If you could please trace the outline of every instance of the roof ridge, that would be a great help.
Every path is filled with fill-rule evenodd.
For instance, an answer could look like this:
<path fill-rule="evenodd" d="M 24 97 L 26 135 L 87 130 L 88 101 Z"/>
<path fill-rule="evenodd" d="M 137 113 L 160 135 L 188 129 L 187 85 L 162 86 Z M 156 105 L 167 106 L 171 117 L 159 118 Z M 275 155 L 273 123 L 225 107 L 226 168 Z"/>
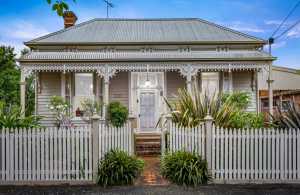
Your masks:
<path fill-rule="evenodd" d="M 200 18 L 197 18 L 197 20 L 203 22 L 207 24 L 212 25 L 216 27 L 230 32 L 241 35 L 242 36 L 244 36 L 251 39 L 255 39 L 259 41 L 263 41 L 266 42 L 266 40 L 250 35 L 236 30 L 220 25 L 213 22 L 208 21 Z"/>
<path fill-rule="evenodd" d="M 192 20 L 196 20 L 199 18 L 95 18 L 95 20 L 100 21 L 179 21 Z"/>

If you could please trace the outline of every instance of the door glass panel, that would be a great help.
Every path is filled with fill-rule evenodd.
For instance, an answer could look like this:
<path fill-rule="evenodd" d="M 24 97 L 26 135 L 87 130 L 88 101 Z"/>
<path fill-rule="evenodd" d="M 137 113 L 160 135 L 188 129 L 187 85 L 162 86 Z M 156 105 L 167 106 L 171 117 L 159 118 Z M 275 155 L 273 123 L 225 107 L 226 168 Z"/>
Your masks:
<path fill-rule="evenodd" d="M 140 95 L 140 126 L 141 130 L 152 130 L 154 129 L 156 124 L 155 123 L 155 93 L 151 92 L 142 92 Z"/>

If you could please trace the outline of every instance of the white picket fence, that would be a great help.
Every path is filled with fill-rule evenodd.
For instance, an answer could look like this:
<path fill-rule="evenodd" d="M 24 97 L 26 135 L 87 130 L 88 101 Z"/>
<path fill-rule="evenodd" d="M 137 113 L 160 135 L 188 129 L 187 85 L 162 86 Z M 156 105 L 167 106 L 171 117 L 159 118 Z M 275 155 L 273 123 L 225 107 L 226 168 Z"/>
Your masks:
<path fill-rule="evenodd" d="M 101 158 L 108 152 L 113 149 L 116 149 L 124 151 L 128 153 L 129 154 L 134 154 L 134 144 L 133 129 L 131 128 L 130 121 L 123 126 L 121 127 L 114 127 L 110 125 L 106 125 L 105 123 L 101 123 L 99 129 L 100 127 L 99 136 L 99 146 L 100 158 Z"/>
<path fill-rule="evenodd" d="M 215 127 L 212 130 L 212 150 L 211 154 L 212 158 L 211 164 L 213 177 L 220 182 L 230 182 L 234 183 L 239 182 L 253 182 L 257 183 L 262 182 L 280 183 L 293 182 L 300 182 L 300 130 L 298 129 L 226 129 Z"/>
<path fill-rule="evenodd" d="M 116 128 L 105 124 L 102 120 L 95 130 L 99 132 L 98 140 L 93 138 L 93 130 L 91 125 L 67 128 L 59 128 L 51 127 L 35 129 L 0 129 L 0 183 L 9 183 L 29 181 L 64 181 L 91 181 L 93 176 L 93 171 L 94 161 L 97 165 L 99 159 L 101 159 L 106 153 L 112 149 L 119 149 L 127 152 L 132 155 L 134 152 L 133 132 L 129 123 L 122 127 Z M 93 153 L 94 141 L 99 142 L 99 155 L 95 158 Z"/>
<path fill-rule="evenodd" d="M 227 129 L 216 127 L 213 124 L 210 129 L 206 129 L 206 125 L 202 124 L 194 128 L 185 128 L 176 126 L 176 124 L 171 123 L 169 127 L 168 140 L 168 149 L 172 152 L 182 150 L 199 153 L 204 158 L 208 159 L 209 166 L 215 183 L 281 183 L 300 182 L 300 129 Z"/>
<path fill-rule="evenodd" d="M 91 179 L 92 175 L 91 165 L 92 161 L 92 148 L 90 127 L 79 127 L 81 128 L 63 129 L 54 128 L 26 129 L 2 129 L 0 133 L 0 145 L 1 149 L 0 172 L 1 181 L 36 181 L 51 180 L 55 181 L 68 180 L 87 180 Z"/>
<path fill-rule="evenodd" d="M 178 127 L 178 125 L 174 123 L 171 123 L 170 126 L 169 136 L 168 137 L 169 143 L 168 143 L 170 152 L 173 152 L 181 150 L 192 152 L 195 152 L 203 156 L 205 155 L 205 128 L 203 124 L 200 125 L 194 128 L 190 128 Z"/>

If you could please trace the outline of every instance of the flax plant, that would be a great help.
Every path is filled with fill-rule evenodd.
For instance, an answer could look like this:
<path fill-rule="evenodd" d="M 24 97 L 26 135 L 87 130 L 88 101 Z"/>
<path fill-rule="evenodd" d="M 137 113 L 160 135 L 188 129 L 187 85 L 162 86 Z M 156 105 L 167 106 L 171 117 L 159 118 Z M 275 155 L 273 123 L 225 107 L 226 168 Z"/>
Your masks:
<path fill-rule="evenodd" d="M 223 98 L 223 94 L 219 93 L 215 93 L 211 95 L 206 92 L 202 93 L 194 86 L 192 92 L 190 93 L 185 89 L 178 89 L 178 97 L 176 101 L 172 102 L 169 101 L 165 98 L 166 103 L 170 111 L 172 117 L 172 121 L 176 123 L 180 126 L 187 127 L 194 127 L 200 124 L 207 115 L 211 115 L 214 119 L 215 124 L 219 126 L 226 127 L 230 127 L 231 120 L 240 110 L 232 100 L 231 102 L 231 98 Z"/>

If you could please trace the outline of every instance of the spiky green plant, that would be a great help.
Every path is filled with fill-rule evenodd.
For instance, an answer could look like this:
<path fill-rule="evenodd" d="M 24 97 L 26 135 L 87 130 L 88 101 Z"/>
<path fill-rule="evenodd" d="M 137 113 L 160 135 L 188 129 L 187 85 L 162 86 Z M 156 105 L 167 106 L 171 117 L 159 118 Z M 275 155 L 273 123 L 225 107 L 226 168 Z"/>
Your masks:
<path fill-rule="evenodd" d="M 273 120 L 273 123 L 278 126 L 284 128 L 300 128 L 300 110 L 299 106 L 294 103 L 296 102 L 291 102 L 293 103 L 289 103 L 288 106 L 287 111 L 284 111 L 284 112 L 279 108 L 277 108 L 278 114 L 276 114 L 272 116 Z"/>
<path fill-rule="evenodd" d="M 216 124 L 220 126 L 226 127 L 230 127 L 230 121 L 234 115 L 238 113 L 240 109 L 236 105 L 230 98 L 224 98 L 222 94 L 216 94 L 210 95 L 207 93 L 200 93 L 198 89 L 194 88 L 192 93 L 190 93 L 185 89 L 178 89 L 178 99 L 174 102 L 169 102 L 166 98 L 165 100 L 167 105 L 168 105 L 173 122 L 177 123 L 179 126 L 190 127 L 194 127 L 200 124 L 209 113 L 214 119 Z"/>
<path fill-rule="evenodd" d="M 9 108 L 7 108 L 3 102 L 0 102 L 0 128 L 36 128 L 41 127 L 40 123 L 41 117 L 39 116 L 32 116 L 34 115 L 28 116 L 24 116 L 23 118 L 21 110 L 18 106 L 13 106 Z"/>
<path fill-rule="evenodd" d="M 208 168 L 206 160 L 202 159 L 202 157 L 197 154 L 184 151 L 176 151 L 178 152 L 163 154 L 161 161 L 161 172 L 164 177 L 175 183 L 179 185 L 194 186 L 201 184 L 206 184 L 210 181 L 211 177 L 208 171 Z"/>
<path fill-rule="evenodd" d="M 126 152 L 118 150 L 113 150 L 109 152 L 108 152 L 103 159 L 99 162 L 98 175 L 97 183 L 102 186 L 124 185 L 133 184 L 134 181 L 141 172 L 143 170 L 144 164 L 143 160 L 138 159 L 137 157 L 128 155 Z"/>

